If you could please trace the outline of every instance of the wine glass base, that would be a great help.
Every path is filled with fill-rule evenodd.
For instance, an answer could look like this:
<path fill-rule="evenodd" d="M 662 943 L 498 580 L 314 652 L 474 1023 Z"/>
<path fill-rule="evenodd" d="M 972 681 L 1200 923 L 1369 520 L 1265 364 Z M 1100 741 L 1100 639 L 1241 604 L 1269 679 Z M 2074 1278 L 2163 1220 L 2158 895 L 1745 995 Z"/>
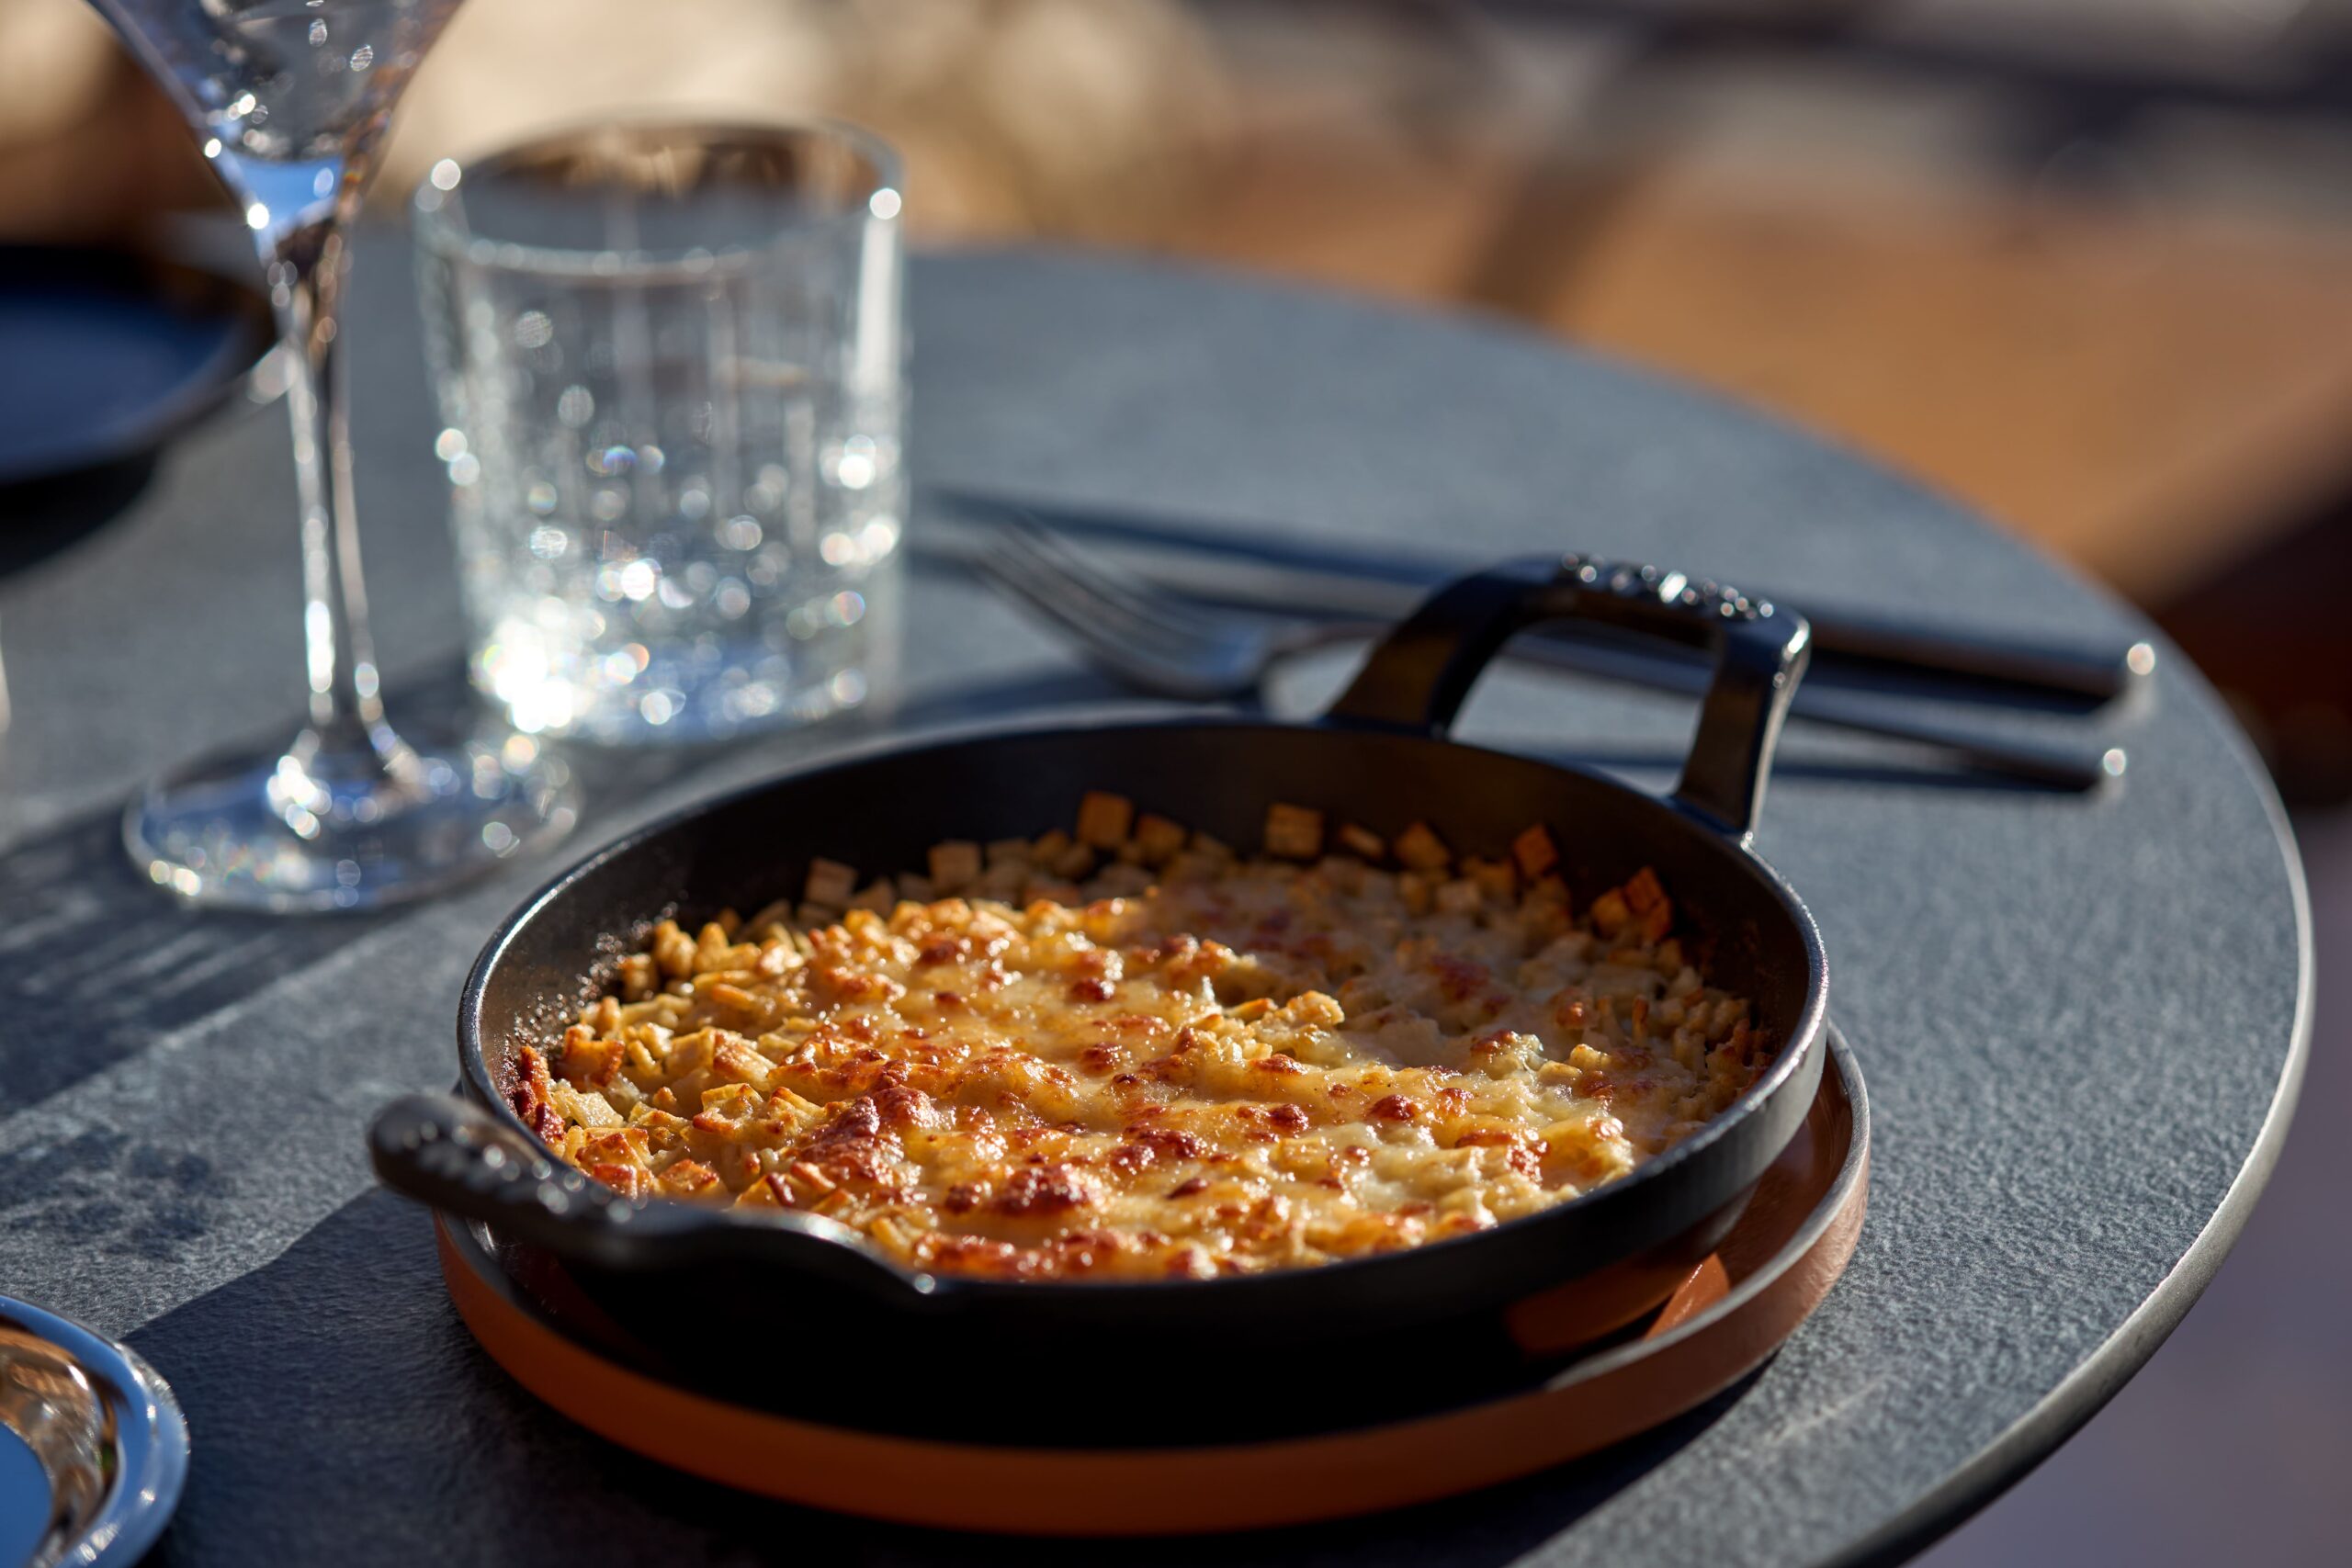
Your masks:
<path fill-rule="evenodd" d="M 398 780 L 371 754 L 304 758 L 303 779 L 323 790 L 314 811 L 288 808 L 286 785 L 292 753 L 265 752 L 208 758 L 153 780 L 126 811 L 123 834 L 133 861 L 155 882 L 197 905 L 282 912 L 369 909 L 434 894 L 492 871 L 564 834 L 577 819 L 578 794 L 566 764 L 525 737 L 499 744 L 475 739 L 435 750 L 403 751 Z"/>

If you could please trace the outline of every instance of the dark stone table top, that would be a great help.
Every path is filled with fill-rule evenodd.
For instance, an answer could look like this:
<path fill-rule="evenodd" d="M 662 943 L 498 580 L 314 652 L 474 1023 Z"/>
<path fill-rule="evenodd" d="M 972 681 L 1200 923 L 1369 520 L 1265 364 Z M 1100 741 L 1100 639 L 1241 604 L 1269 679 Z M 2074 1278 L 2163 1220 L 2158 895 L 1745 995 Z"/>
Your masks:
<path fill-rule="evenodd" d="M 2152 690 L 2095 724 L 2134 755 L 2127 784 L 2095 799 L 1984 786 L 1885 746 L 1792 727 L 1758 842 L 1817 911 L 1832 962 L 1833 1007 L 1866 1064 L 1878 1137 L 1871 1215 L 1850 1271 L 1815 1317 L 1755 1378 L 1696 1416 L 1598 1461 L 1446 1506 L 1278 1536 L 1105 1549 L 994 1542 L 858 1524 L 736 1497 L 605 1447 L 536 1404 L 471 1345 L 439 1287 L 425 1215 L 374 1189 L 360 1151 L 364 1119 L 390 1095 L 451 1081 L 456 988 L 494 920 L 552 868 L 535 864 L 426 908 L 372 918 L 284 921 L 182 911 L 131 874 L 117 845 L 120 803 L 145 772 L 227 740 L 271 738 L 295 719 L 299 633 L 292 482 L 280 412 L 216 421 L 181 443 L 122 517 L 0 581 L 0 631 L 15 711 L 0 762 L 0 1288 L 129 1339 L 178 1388 L 196 1443 L 189 1489 L 163 1553 L 172 1562 L 1054 1562 L 1790 1563 L 1900 1554 L 1983 1502 L 2080 1421 L 2154 1348 L 2218 1263 L 2267 1168 L 2300 1067 L 2310 971 L 2301 886 L 2268 786 L 2210 689 L 2170 650 Z M 917 477 L 1018 496 L 1483 555 L 1570 547 L 1675 563 L 1797 598 L 1914 610 L 1998 628 L 2125 638 L 2149 630 L 2121 607 L 1946 501 L 1758 417 L 1515 332 L 1193 273 L 1048 254 L 924 259 L 914 270 Z M 360 490 L 382 650 L 396 690 L 446 687 L 461 636 L 404 255 L 384 242 L 363 252 L 353 324 Z M 905 728 L 1116 697 L 946 565 L 917 559 Z M 1598 762 L 1659 787 L 1690 724 L 1688 704 L 1642 692 L 1506 671 L 1479 693 L 1468 738 Z M 870 721 L 695 759 L 611 766 L 575 851 L 695 794 L 872 740 Z M 1275 705 L 1308 710 L 1344 676 L 1340 657 L 1287 676 Z M 1979 721 L 2052 735 L 2080 720 L 2002 711 Z"/>

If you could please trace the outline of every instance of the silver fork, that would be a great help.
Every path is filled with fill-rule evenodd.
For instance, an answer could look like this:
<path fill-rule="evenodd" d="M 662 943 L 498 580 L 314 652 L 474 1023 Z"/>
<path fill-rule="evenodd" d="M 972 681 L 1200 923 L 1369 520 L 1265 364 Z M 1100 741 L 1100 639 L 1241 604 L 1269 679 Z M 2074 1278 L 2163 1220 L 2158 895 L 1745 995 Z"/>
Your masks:
<path fill-rule="evenodd" d="M 1069 638 L 1090 663 L 1120 684 L 1143 693 L 1199 703 L 1253 696 L 1280 661 L 1328 645 L 1375 638 L 1387 629 L 1384 623 L 1225 613 L 1200 606 L 1126 570 L 1090 558 L 1040 524 L 1010 521 L 992 528 L 970 564 L 1001 592 Z M 2123 774 L 2123 750 L 2007 740 L 1886 714 L 1882 705 L 1808 685 L 1798 689 L 1791 716 L 1931 750 L 1977 772 L 2050 787 L 2086 791 Z M 1541 639 L 1522 639 L 1510 649 L 1510 657 L 1657 688 L 1696 693 L 1700 673 L 1666 660 Z"/>

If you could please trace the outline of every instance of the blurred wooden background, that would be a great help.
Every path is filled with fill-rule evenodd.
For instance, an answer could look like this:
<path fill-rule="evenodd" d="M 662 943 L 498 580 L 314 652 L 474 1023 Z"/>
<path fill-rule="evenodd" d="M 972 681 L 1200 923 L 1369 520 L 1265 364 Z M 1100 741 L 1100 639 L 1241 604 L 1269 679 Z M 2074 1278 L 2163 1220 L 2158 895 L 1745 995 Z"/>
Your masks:
<path fill-rule="evenodd" d="M 414 85 L 376 194 L 392 210 L 429 162 L 604 113 L 842 114 L 878 128 L 908 153 L 911 220 L 929 242 L 1039 237 L 1137 247 L 1500 313 L 1721 389 L 1915 470 L 2163 613 L 2316 789 L 2352 788 L 2352 652 L 2312 624 L 2335 619 L 2312 577 L 2339 568 L 2352 476 L 2352 2 L 2329 0 L 470 0 Z M 107 236 L 159 209 L 216 199 L 170 116 L 80 0 L 0 0 L 0 238 Z"/>

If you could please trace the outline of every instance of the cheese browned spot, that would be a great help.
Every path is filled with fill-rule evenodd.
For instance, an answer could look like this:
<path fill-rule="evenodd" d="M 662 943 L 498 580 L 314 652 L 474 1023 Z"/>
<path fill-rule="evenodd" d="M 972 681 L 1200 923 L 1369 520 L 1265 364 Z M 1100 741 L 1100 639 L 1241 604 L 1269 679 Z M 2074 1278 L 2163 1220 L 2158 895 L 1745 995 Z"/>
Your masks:
<path fill-rule="evenodd" d="M 1019 1278 L 1199 1277 L 1306 1265 L 1425 1243 L 1533 1213 L 1623 1175 L 1714 1115 L 1748 1089 L 1770 1055 L 1746 1001 L 1708 987 L 1672 938 L 1671 899 L 1646 870 L 1575 919 L 1541 835 L 1522 835 L 1511 859 L 1452 863 L 1426 828 L 1396 840 L 1416 869 L 1396 874 L 1342 854 L 1304 863 L 1246 860 L 1147 816 L 1140 830 L 1098 796 L 1083 836 L 1007 843 L 944 846 L 933 863 L 964 886 L 964 897 L 813 912 L 813 923 L 718 921 L 691 933 L 665 921 L 561 1041 L 520 1054 L 514 1108 L 562 1156 L 624 1193 L 818 1211 L 864 1231 L 880 1247 L 919 1267 Z M 1065 897 L 1036 897 L 1101 856 L 1104 863 Z M 852 897 L 828 863 L 822 890 Z"/>

